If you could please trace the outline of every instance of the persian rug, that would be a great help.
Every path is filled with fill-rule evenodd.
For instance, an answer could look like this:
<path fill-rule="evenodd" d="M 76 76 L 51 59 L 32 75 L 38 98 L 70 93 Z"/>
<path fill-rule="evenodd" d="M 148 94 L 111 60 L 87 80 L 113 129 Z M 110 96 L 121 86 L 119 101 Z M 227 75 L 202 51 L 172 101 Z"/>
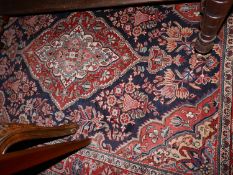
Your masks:
<path fill-rule="evenodd" d="M 17 17 L 12 17 L 4 30 L 3 39 L 8 47 L 0 52 L 0 122 L 32 123 L 42 126 L 52 126 L 75 122 L 80 126 L 76 135 L 50 142 L 51 144 L 68 140 L 75 140 L 87 137 L 92 138 L 92 143 L 87 147 L 66 158 L 40 174 L 99 174 L 103 175 L 130 174 L 143 174 L 147 175 L 158 174 L 180 174 L 193 175 L 232 174 L 232 143 L 232 69 L 233 47 L 233 16 L 230 16 L 225 27 L 221 31 L 210 54 L 204 56 L 194 53 L 193 44 L 197 37 L 200 19 L 198 3 L 157 6 L 144 6 L 109 9 Z"/>

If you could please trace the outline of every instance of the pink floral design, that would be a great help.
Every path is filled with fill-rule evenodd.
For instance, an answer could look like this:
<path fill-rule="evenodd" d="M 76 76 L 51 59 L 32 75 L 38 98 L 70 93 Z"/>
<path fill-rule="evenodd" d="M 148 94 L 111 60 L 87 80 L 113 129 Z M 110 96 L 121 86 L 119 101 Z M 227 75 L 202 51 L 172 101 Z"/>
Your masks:
<path fill-rule="evenodd" d="M 98 111 L 98 113 L 93 107 L 89 106 L 88 106 L 85 108 L 81 106 L 78 106 L 78 110 L 70 111 L 70 115 L 65 117 L 75 123 L 76 123 L 80 126 L 80 130 L 84 136 L 85 136 L 89 135 L 87 134 L 93 131 L 96 131 L 103 128 L 107 129 L 108 127 L 108 126 L 104 120 L 104 116 Z"/>
<path fill-rule="evenodd" d="M 29 16 L 22 18 L 19 19 L 19 22 L 25 31 L 25 35 L 26 34 L 28 38 L 37 32 L 41 29 L 46 27 L 50 25 L 55 19 L 54 16 L 50 15 L 39 15 L 35 16 Z"/>
<path fill-rule="evenodd" d="M 148 9 L 144 8 L 134 8 L 130 7 L 120 11 L 108 16 L 109 20 L 113 23 L 113 25 L 117 27 L 121 27 L 129 36 L 133 36 L 135 41 L 136 41 L 140 38 L 138 37 L 146 34 L 146 29 L 156 28 L 157 22 L 160 22 L 165 18 L 166 14 L 164 14 L 158 11 L 157 8 L 152 8 Z"/>
<path fill-rule="evenodd" d="M 157 116 L 157 112 L 155 107 L 148 100 L 148 96 L 145 94 L 139 91 L 139 86 L 134 84 L 132 81 L 132 77 L 130 77 L 128 82 L 126 83 L 122 83 L 115 87 L 113 90 L 109 91 L 107 90 L 100 93 L 100 94 L 92 101 L 97 103 L 101 108 L 107 110 L 109 114 L 111 115 L 107 116 L 107 120 L 112 123 L 113 127 L 115 128 L 115 132 L 111 132 L 108 136 L 112 139 L 124 139 L 127 135 L 123 133 L 128 125 L 136 123 L 135 122 L 135 120 L 143 117 L 148 113 L 153 112 Z M 115 134 L 120 134 L 119 137 Z"/>
<path fill-rule="evenodd" d="M 167 23 L 163 23 L 163 28 L 161 29 L 160 36 L 161 36 L 158 40 L 160 45 L 163 46 L 165 46 L 167 51 L 170 52 L 178 52 L 182 50 L 183 50 L 188 54 L 192 53 L 192 42 L 194 42 L 189 39 L 193 34 L 193 33 L 197 32 L 195 28 L 186 27 L 182 27 L 177 21 L 173 21 L 172 23 L 171 21 Z"/>

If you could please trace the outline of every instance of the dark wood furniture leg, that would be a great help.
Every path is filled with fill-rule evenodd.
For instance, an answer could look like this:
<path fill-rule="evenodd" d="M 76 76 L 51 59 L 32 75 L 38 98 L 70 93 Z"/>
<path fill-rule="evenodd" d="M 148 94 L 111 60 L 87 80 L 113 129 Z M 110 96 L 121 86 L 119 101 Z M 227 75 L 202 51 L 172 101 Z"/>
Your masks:
<path fill-rule="evenodd" d="M 230 9 L 231 9 L 233 2 L 233 0 L 202 0 L 202 7 L 203 15 L 201 23 L 201 30 L 198 37 L 195 47 L 196 51 L 202 54 L 206 54 L 211 51 L 213 47 L 214 41 L 218 33 L 221 28 L 223 23 L 227 16 Z"/>

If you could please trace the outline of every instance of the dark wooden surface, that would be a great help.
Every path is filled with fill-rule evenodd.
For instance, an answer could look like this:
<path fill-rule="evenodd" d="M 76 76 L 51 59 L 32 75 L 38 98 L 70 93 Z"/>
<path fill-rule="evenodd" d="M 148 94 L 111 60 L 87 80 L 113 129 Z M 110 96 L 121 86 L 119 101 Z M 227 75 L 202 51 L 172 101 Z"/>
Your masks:
<path fill-rule="evenodd" d="M 187 2 L 187 0 L 0 0 L 0 15 L 11 15 L 37 13 L 44 13 L 62 11 L 72 10 L 85 9 L 89 9 L 107 7 L 123 6 L 128 5 L 145 4 L 158 3 Z M 201 0 L 188 0 L 188 2 L 199 1 Z"/>
<path fill-rule="evenodd" d="M 33 148 L 21 151 L 20 151 L 9 153 L 0 156 L 0 174 L 6 175 L 20 172 L 21 171 L 35 166 L 58 157 L 74 151 L 76 151 L 90 144 L 91 139 L 84 139 L 86 140 L 68 142 L 66 143 L 62 143 L 53 145 L 49 145 L 37 148 Z"/>

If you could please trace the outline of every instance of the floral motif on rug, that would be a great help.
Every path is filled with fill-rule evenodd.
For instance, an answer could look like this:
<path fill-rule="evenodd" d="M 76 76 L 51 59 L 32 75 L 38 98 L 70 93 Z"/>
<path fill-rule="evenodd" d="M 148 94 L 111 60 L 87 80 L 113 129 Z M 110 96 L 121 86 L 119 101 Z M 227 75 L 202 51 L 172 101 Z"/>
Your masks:
<path fill-rule="evenodd" d="M 205 56 L 199 55 L 194 52 L 193 45 L 198 33 L 199 18 L 198 14 L 199 8 L 199 3 L 173 5 L 131 7 L 69 13 L 63 13 L 12 18 L 6 27 L 3 37 L 8 47 L 0 53 L 0 122 L 32 123 L 43 126 L 51 126 L 74 122 L 80 126 L 77 133 L 70 137 L 52 142 L 56 143 L 61 141 L 81 139 L 85 137 L 92 138 L 92 144 L 65 159 L 40 174 L 133 174 L 185 174 L 189 175 L 206 174 L 231 174 L 232 153 L 232 71 L 231 67 L 232 55 L 233 17 L 229 17 L 227 27 L 219 36 L 211 53 Z"/>
<path fill-rule="evenodd" d="M 199 22 L 200 20 L 200 3 L 191 3 L 193 4 L 187 3 L 181 3 L 173 6 L 175 12 L 182 18 L 186 20 L 188 21 L 186 22 Z"/>
<path fill-rule="evenodd" d="M 52 98 L 57 105 L 59 109 L 63 109 L 74 102 L 81 98 L 86 98 L 90 96 L 99 89 L 107 86 L 124 74 L 127 70 L 140 60 L 140 57 L 135 54 L 124 39 L 114 30 L 107 26 L 104 21 L 93 16 L 91 13 L 85 12 L 73 14 L 65 20 L 60 21 L 54 26 L 48 29 L 31 43 L 23 52 L 25 60 L 29 66 L 32 73 L 39 81 L 44 90 L 49 93 Z"/>

